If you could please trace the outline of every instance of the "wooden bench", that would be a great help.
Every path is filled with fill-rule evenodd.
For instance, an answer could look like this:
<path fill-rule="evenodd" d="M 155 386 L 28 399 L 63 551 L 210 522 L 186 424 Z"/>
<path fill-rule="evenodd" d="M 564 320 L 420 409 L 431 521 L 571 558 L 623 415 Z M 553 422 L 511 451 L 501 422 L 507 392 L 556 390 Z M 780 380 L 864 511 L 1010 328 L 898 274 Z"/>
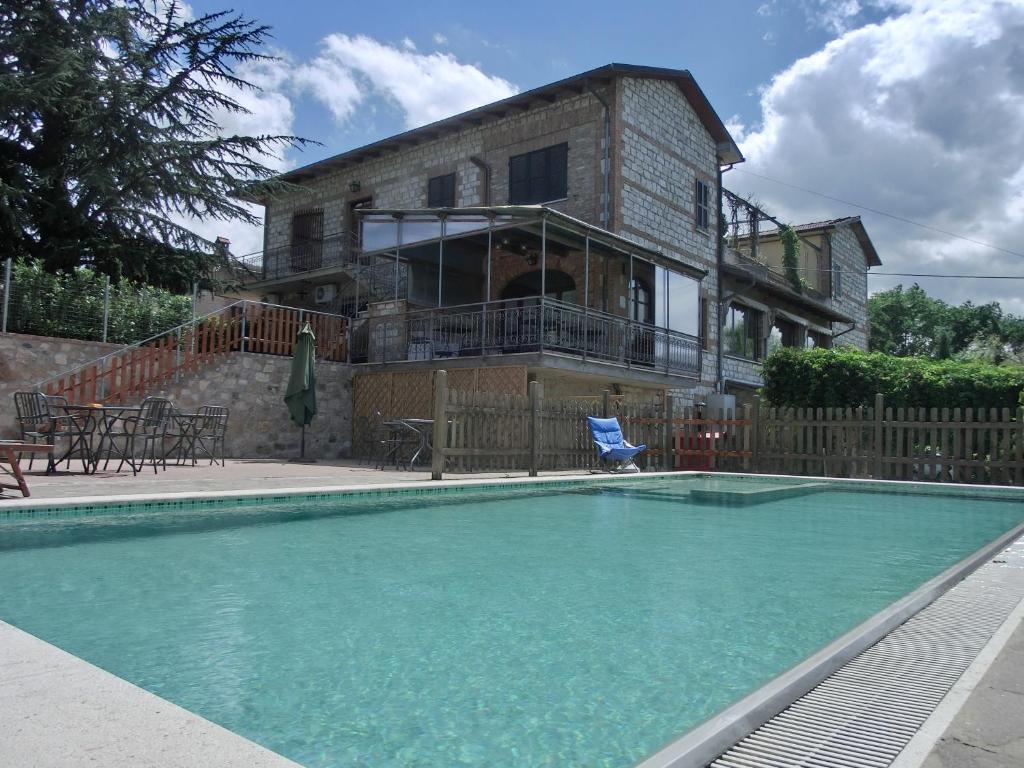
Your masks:
<path fill-rule="evenodd" d="M 10 465 L 9 474 L 13 475 L 16 484 L 0 482 L 0 489 L 6 489 L 19 490 L 23 497 L 30 497 L 30 492 L 19 464 L 19 453 L 52 453 L 54 449 L 53 445 L 15 442 L 11 441 L 0 441 L 0 463 L 5 462 Z"/>

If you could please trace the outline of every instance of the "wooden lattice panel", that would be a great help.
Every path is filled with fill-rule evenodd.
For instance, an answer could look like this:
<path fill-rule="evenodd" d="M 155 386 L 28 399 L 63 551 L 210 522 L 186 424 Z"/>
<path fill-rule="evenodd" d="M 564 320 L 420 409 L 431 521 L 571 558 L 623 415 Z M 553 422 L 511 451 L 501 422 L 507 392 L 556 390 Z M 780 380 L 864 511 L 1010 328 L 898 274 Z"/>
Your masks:
<path fill-rule="evenodd" d="M 476 385 L 477 391 L 502 394 L 527 395 L 527 370 L 525 366 L 502 366 L 500 367 L 487 367 L 475 369 L 478 374 Z"/>

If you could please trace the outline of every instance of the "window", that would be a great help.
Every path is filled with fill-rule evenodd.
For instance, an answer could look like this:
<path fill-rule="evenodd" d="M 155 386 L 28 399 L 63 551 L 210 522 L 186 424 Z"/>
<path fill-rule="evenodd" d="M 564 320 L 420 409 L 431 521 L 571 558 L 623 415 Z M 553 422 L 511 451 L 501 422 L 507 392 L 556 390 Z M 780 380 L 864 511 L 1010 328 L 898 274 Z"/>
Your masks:
<path fill-rule="evenodd" d="M 707 230 L 710 225 L 711 215 L 711 188 L 709 184 L 699 179 L 696 181 L 695 212 L 695 223 L 697 228 L 703 230 Z"/>
<path fill-rule="evenodd" d="M 319 268 L 322 264 L 323 242 L 323 209 L 318 209 L 294 213 L 292 219 L 292 226 L 290 256 L 291 266 L 294 271 L 308 271 Z"/>
<path fill-rule="evenodd" d="M 761 331 L 762 313 L 744 306 L 734 304 L 729 307 L 725 319 L 725 325 L 723 329 L 723 346 L 726 354 L 753 360 L 760 359 L 761 355 Z"/>
<path fill-rule="evenodd" d="M 828 334 L 821 332 L 808 329 L 805 344 L 806 348 L 821 348 L 826 349 L 831 347 L 831 338 Z"/>
<path fill-rule="evenodd" d="M 533 204 L 559 200 L 567 197 L 567 156 L 568 144 L 564 143 L 535 151 L 511 157 L 509 161 L 509 204 Z"/>
<path fill-rule="evenodd" d="M 781 347 L 796 347 L 798 336 L 798 326 L 794 323 L 783 318 L 777 317 L 770 331 L 767 342 L 768 352 L 770 353 L 775 349 Z"/>
<path fill-rule="evenodd" d="M 631 295 L 632 305 L 631 320 L 649 324 L 653 324 L 654 320 L 654 305 L 652 293 L 650 287 L 645 281 L 638 279 L 634 279 L 632 283 Z"/>
<path fill-rule="evenodd" d="M 430 178 L 428 182 L 427 208 L 446 208 L 455 207 L 455 186 L 456 176 L 454 172 L 448 174 Z"/>
<path fill-rule="evenodd" d="M 842 291 L 842 268 L 838 265 L 834 265 L 832 276 L 832 298 L 840 298 Z"/>

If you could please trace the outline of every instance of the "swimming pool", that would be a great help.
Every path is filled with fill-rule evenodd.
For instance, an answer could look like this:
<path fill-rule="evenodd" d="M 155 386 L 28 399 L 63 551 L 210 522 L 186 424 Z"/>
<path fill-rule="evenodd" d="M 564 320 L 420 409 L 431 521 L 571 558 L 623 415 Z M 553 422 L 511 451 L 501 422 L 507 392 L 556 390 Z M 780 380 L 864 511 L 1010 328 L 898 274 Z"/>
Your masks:
<path fill-rule="evenodd" d="M 896 492 L 891 485 L 829 483 L 818 487 L 770 478 L 719 480 L 691 476 L 433 493 L 387 494 L 254 503 L 204 504 L 0 518 L 0 618 L 308 766 L 627 766 L 803 658 L 1024 519 L 1022 496 L 930 488 L 925 494 Z"/>

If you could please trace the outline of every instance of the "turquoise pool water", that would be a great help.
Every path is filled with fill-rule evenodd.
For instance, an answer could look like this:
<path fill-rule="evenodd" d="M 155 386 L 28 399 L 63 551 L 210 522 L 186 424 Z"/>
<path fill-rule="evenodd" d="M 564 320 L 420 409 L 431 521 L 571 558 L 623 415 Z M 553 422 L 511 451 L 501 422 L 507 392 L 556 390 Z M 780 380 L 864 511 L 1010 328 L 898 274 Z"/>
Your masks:
<path fill-rule="evenodd" d="M 777 674 L 1024 519 L 1022 501 L 829 490 L 742 506 L 698 504 L 687 498 L 692 486 L 723 488 L 697 479 L 649 480 L 639 483 L 518 493 L 487 493 L 130 512 L 63 519 L 0 519 L 0 618 L 308 766 L 627 766 Z"/>

